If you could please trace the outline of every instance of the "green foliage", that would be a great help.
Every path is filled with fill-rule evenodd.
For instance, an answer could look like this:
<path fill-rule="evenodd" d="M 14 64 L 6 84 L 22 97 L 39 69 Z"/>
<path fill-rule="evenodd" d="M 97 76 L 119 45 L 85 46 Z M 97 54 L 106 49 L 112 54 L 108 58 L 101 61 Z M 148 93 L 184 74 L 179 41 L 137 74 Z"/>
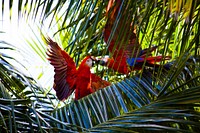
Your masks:
<path fill-rule="evenodd" d="M 0 118 L 0 132 L 15 132 L 19 131 L 24 132 L 199 132 L 200 110 L 200 66 L 199 62 L 200 8 L 200 2 L 195 0 L 187 1 L 177 0 L 163 1 L 159 0 L 155 1 L 138 0 L 132 1 L 131 0 L 122 2 L 130 9 L 128 13 L 123 14 L 123 9 L 119 14 L 119 19 L 122 14 L 126 16 L 130 12 L 133 17 L 131 21 L 136 28 L 137 38 L 143 48 L 147 48 L 153 45 L 159 45 L 158 49 L 153 55 L 172 56 L 172 60 L 167 64 L 171 70 L 165 70 L 162 65 L 157 69 L 143 67 L 141 71 L 132 72 L 130 75 L 122 75 L 97 65 L 94 71 L 98 74 L 112 82 L 112 85 L 96 92 L 77 101 L 71 101 L 60 102 L 49 89 L 40 87 L 37 81 L 30 76 L 27 71 L 23 71 L 14 65 L 16 63 L 23 68 L 25 67 L 14 56 L 6 54 L 5 50 L 14 51 L 18 51 L 17 48 L 3 41 L 0 42 Z M 42 37 L 50 34 L 54 36 L 54 40 L 58 42 L 74 59 L 77 63 L 88 54 L 99 56 L 108 55 L 107 47 L 103 41 L 102 33 L 106 21 L 105 12 L 107 1 L 70 0 L 66 1 L 59 0 L 55 1 L 51 0 L 45 1 L 38 0 L 34 1 L 28 1 L 18 0 L 18 16 L 24 17 L 28 23 L 32 18 L 37 24 L 40 19 L 38 31 L 31 30 L 35 38 L 28 39 L 27 44 L 46 62 L 45 51 L 46 47 L 42 40 Z M 12 20 L 12 12 L 14 12 L 13 1 L 10 0 L 9 8 L 10 12 L 9 16 Z M 2 14 L 4 14 L 5 5 L 5 1 L 2 1 Z M 50 33 L 42 29 L 48 24 Z M 163 61 L 161 64 L 167 63 Z"/>

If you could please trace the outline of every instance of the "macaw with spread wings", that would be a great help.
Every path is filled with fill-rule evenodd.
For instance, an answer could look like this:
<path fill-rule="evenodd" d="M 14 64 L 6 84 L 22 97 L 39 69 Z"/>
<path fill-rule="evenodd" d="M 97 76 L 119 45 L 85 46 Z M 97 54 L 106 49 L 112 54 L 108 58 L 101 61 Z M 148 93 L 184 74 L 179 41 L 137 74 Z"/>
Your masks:
<path fill-rule="evenodd" d="M 127 6 L 123 6 L 123 0 L 109 0 L 106 12 L 107 22 L 105 26 L 104 33 L 104 40 L 108 46 L 109 53 L 111 53 L 111 58 L 107 57 L 99 59 L 97 59 L 97 60 L 102 63 L 99 64 L 104 65 L 120 73 L 124 74 L 128 74 L 130 71 L 143 69 L 142 68 L 143 64 L 146 66 L 152 67 L 156 66 L 154 67 L 160 66 L 155 62 L 159 62 L 162 60 L 169 60 L 171 56 L 162 57 L 164 56 L 152 56 L 151 52 L 157 50 L 155 49 L 159 46 L 156 46 L 142 50 L 140 45 L 138 41 L 136 41 L 136 35 L 134 31 L 134 28 L 132 24 L 132 20 L 131 11 L 127 9 L 129 8 Z M 119 11 L 121 11 L 121 17 L 119 17 Z"/>
<path fill-rule="evenodd" d="M 92 73 L 91 72 L 90 70 L 92 66 L 93 61 L 91 57 L 92 56 L 86 56 L 88 57 L 84 58 L 77 70 L 75 63 L 71 57 L 63 50 L 59 47 L 57 43 L 52 41 L 49 37 L 46 41 L 48 45 L 47 53 L 50 64 L 54 66 L 54 73 L 55 71 L 54 80 L 54 85 L 53 87 L 59 100 L 64 100 L 68 98 L 72 93 L 75 89 L 75 100 L 77 100 L 90 94 L 101 88 L 103 88 L 110 85 L 110 83 L 102 79 L 96 75 Z"/>

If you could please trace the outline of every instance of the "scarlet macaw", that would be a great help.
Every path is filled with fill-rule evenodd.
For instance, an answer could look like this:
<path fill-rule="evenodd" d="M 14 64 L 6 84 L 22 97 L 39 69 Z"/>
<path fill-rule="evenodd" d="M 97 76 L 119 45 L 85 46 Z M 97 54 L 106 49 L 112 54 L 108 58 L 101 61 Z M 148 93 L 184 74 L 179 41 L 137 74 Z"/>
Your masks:
<path fill-rule="evenodd" d="M 92 93 L 101 88 L 103 88 L 110 85 L 110 83 L 102 79 L 96 75 L 91 73 L 90 68 L 91 70 L 93 60 L 92 60 L 91 56 L 86 56 L 88 57 L 84 58 L 77 70 L 75 63 L 71 57 L 63 50 L 59 47 L 57 43 L 52 41 L 49 37 L 46 41 L 48 45 L 47 53 L 50 64 L 54 66 L 54 73 L 55 71 L 54 80 L 54 85 L 53 87 L 59 100 L 64 100 L 68 98 L 72 93 L 75 89 L 75 100 L 77 100 Z"/>
<path fill-rule="evenodd" d="M 142 66 L 145 62 L 145 66 L 160 66 L 154 63 L 159 62 L 164 58 L 162 57 L 163 56 L 158 56 L 152 57 L 151 54 L 152 51 L 156 50 L 157 46 L 151 47 L 152 48 L 142 50 L 140 45 L 136 40 L 136 35 L 134 32 L 134 28 L 132 24 L 132 21 L 131 10 L 128 10 L 128 7 L 122 7 L 122 4 L 123 0 L 110 0 L 107 7 L 106 15 L 108 19 L 104 30 L 104 39 L 108 46 L 108 49 L 111 54 L 112 52 L 112 58 L 103 58 L 98 61 L 102 62 L 100 64 L 106 65 L 110 68 L 114 69 L 114 70 L 124 74 L 128 74 L 130 71 L 134 70 L 138 70 L 142 69 Z M 120 9 L 122 13 L 120 18 L 118 14 L 118 13 Z M 167 60 L 171 58 L 168 56 L 163 59 Z"/>

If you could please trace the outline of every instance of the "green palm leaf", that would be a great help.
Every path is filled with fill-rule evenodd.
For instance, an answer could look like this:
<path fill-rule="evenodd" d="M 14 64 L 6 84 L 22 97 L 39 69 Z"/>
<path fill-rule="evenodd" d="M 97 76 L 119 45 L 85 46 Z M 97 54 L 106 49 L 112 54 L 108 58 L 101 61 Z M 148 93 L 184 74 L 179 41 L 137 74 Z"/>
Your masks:
<path fill-rule="evenodd" d="M 9 60 L 21 63 L 13 57 L 6 54 L 5 49 L 13 51 L 17 49 L 8 45 L 1 47 L 6 42 L 1 42 L 0 49 L 0 96 L 5 99 L 0 99 L 0 124 L 2 132 L 17 132 L 17 131 L 30 132 L 100 132 L 199 132 L 199 120 L 200 116 L 199 111 L 200 96 L 199 71 L 199 43 L 200 27 L 199 23 L 200 5 L 199 1 L 194 0 L 188 1 L 177 0 L 165 1 L 152 1 L 140 0 L 132 1 L 122 1 L 126 5 L 130 12 L 123 14 L 123 10 L 118 14 L 119 16 L 131 14 L 133 20 L 129 20 L 136 28 L 138 40 L 143 48 L 147 48 L 153 45 L 159 45 L 158 50 L 152 55 L 172 56 L 172 60 L 168 64 L 171 70 L 165 70 L 162 66 L 165 62 L 161 62 L 161 67 L 154 69 L 146 68 L 143 64 L 143 69 L 140 71 L 132 72 L 129 76 L 120 74 L 99 66 L 96 67 L 95 72 L 103 77 L 108 79 L 114 83 L 110 86 L 100 90 L 78 101 L 70 102 L 59 102 L 49 89 L 40 87 L 35 80 L 15 67 Z M 44 25 L 48 25 L 49 29 L 54 37 L 75 60 L 77 65 L 82 58 L 89 53 L 96 56 L 103 56 L 108 54 L 107 47 L 103 41 L 102 33 L 106 21 L 105 12 L 107 1 L 76 1 L 72 0 L 66 1 L 59 0 L 54 2 L 53 0 L 43 1 L 39 0 L 33 1 L 34 0 L 27 1 L 19 0 L 17 9 L 18 17 L 26 18 L 26 21 L 33 19 L 37 24 L 37 31 L 32 30 L 35 38 L 26 39 L 31 48 L 30 52 L 35 51 L 45 62 L 45 48 L 40 35 L 46 36 L 47 31 L 43 31 Z M 8 6 L 4 0 L 1 7 L 2 14 L 6 15 L 4 10 L 8 7 L 10 11 L 9 17 L 12 19 L 14 12 L 14 1 L 10 0 Z M 119 20 L 115 20 L 116 27 Z"/>
<path fill-rule="evenodd" d="M 64 107 L 57 110 L 52 114 L 55 118 L 65 122 L 80 126 L 88 129 L 88 131 L 95 132 L 111 132 L 122 131 L 126 132 L 130 131 L 143 132 L 153 132 L 154 130 L 161 131 L 165 130 L 168 131 L 175 131 L 186 132 L 190 130 L 195 132 L 199 130 L 199 119 L 200 115 L 198 111 L 199 105 L 200 91 L 199 80 L 199 76 L 195 77 L 195 75 L 191 75 L 187 78 L 184 78 L 190 74 L 190 71 L 184 71 L 188 70 L 190 65 L 194 65 L 192 62 L 189 66 L 185 66 L 184 70 L 179 73 L 178 78 L 173 78 L 172 81 L 168 81 L 169 85 L 168 89 L 164 91 L 161 98 L 158 93 L 162 92 L 165 86 L 162 82 L 153 85 L 153 76 L 150 70 L 143 72 L 142 78 L 140 80 L 139 76 L 134 76 L 130 78 L 112 85 L 82 99 L 74 102 Z M 168 79 L 171 75 L 165 78 Z M 148 75 L 148 81 L 146 76 L 146 75 Z"/>

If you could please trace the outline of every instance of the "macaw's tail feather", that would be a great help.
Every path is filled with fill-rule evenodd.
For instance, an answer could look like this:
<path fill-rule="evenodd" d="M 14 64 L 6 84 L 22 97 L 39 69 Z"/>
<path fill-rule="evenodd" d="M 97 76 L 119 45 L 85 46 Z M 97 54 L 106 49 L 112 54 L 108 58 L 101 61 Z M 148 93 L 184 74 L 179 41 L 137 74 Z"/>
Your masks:
<path fill-rule="evenodd" d="M 154 63 L 159 62 L 163 60 L 168 60 L 172 58 L 169 56 L 164 57 L 162 56 L 156 56 L 154 57 L 143 57 L 133 58 L 129 58 L 128 57 L 127 62 L 129 66 L 140 65 L 138 64 L 142 65 L 145 61 L 149 64 L 156 64 Z"/>
<path fill-rule="evenodd" d="M 185 63 L 186 66 L 194 65 L 198 62 L 200 62 L 200 56 L 190 56 Z M 172 68 L 172 67 L 175 68 L 173 67 L 177 68 L 178 66 L 177 65 L 179 64 L 175 63 L 179 60 L 176 59 L 174 60 L 169 62 L 163 65 L 164 68 L 168 70 Z M 183 56 L 182 58 L 184 58 Z"/>
<path fill-rule="evenodd" d="M 160 56 L 157 56 L 153 57 L 147 57 L 146 60 L 148 63 L 155 64 L 157 62 L 159 62 L 163 60 L 170 60 L 171 58 L 171 56 L 164 56 L 166 57 Z"/>
<path fill-rule="evenodd" d="M 148 55 L 149 56 L 151 56 L 151 52 L 156 50 L 158 47 L 159 46 L 152 46 L 154 47 L 144 49 L 140 51 L 139 56 L 140 57 L 144 57 Z"/>

